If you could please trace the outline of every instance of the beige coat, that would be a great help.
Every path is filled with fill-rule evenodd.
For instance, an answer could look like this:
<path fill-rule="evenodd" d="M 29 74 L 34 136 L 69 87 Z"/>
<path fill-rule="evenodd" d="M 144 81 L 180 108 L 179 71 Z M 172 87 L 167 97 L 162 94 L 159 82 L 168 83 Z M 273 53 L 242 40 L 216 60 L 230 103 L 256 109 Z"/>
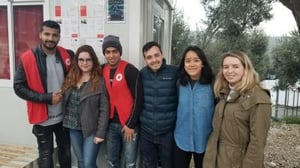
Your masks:
<path fill-rule="evenodd" d="M 271 110 L 271 104 L 270 97 L 267 91 L 257 87 L 244 94 L 240 94 L 236 92 L 230 94 L 230 100 L 226 101 L 229 90 L 224 90 L 221 92 L 222 96 L 216 107 L 216 108 L 213 120 L 213 131 L 209 138 L 203 163 L 204 168 L 263 168 L 264 156 L 264 149 L 265 145 L 270 122 Z"/>

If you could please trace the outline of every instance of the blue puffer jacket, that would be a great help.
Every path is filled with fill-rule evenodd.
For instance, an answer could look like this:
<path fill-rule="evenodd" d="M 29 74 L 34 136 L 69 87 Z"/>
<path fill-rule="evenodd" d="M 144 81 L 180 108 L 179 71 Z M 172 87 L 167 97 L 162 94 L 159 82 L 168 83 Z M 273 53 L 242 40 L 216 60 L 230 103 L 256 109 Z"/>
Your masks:
<path fill-rule="evenodd" d="M 174 130 L 176 119 L 178 98 L 177 97 L 177 88 L 176 84 L 178 71 L 177 67 L 173 65 L 167 65 L 164 60 L 161 68 L 156 72 L 151 71 L 150 68 L 146 67 L 143 68 L 140 73 L 143 81 L 144 95 L 144 106 L 142 111 L 140 115 L 140 126 L 143 130 L 149 134 L 154 136 L 164 134 Z"/>

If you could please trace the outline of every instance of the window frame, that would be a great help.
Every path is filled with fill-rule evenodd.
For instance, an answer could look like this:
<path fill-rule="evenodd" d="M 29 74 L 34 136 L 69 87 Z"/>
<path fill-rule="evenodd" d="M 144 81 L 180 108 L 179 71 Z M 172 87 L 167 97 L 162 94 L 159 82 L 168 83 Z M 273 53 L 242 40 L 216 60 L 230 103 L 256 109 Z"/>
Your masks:
<path fill-rule="evenodd" d="M 15 66 L 15 60 L 16 56 L 15 55 L 14 36 L 14 14 L 13 16 L 14 11 L 13 10 L 14 6 L 30 6 L 41 5 L 42 7 L 43 17 L 43 21 L 45 18 L 49 18 L 49 3 L 48 1 L 34 0 L 36 1 L 29 0 L 31 1 L 25 0 L 16 0 L 12 2 L 8 0 L 6 1 L 0 1 L 0 6 L 6 6 L 7 8 L 7 15 L 8 21 L 7 25 L 8 31 L 8 43 L 9 49 L 8 47 L 9 59 L 9 60 L 10 79 L 0 79 L 0 87 L 12 87 L 13 85 L 14 76 L 16 64 Z"/>

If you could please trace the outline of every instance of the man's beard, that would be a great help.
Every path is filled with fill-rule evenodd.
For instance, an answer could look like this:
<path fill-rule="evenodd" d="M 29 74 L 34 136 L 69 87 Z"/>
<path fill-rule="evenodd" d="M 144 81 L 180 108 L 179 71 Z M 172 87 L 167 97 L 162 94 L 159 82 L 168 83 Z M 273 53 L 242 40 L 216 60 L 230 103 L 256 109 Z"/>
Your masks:
<path fill-rule="evenodd" d="M 56 48 L 57 44 L 58 43 L 52 42 L 49 43 L 51 43 L 55 45 L 51 46 L 53 45 L 49 46 L 46 44 L 48 43 L 50 42 L 45 42 L 45 43 L 42 44 L 44 48 L 48 50 L 52 50 Z"/>

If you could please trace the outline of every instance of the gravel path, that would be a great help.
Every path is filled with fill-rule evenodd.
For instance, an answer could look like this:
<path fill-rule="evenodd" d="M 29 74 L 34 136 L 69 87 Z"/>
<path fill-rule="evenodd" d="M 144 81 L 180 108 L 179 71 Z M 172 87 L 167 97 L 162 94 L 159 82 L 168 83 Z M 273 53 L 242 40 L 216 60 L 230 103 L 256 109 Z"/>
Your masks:
<path fill-rule="evenodd" d="M 265 150 L 265 167 L 268 168 L 300 168 L 300 125 L 292 124 L 280 124 L 276 123 L 271 126 L 269 133 Z"/>

